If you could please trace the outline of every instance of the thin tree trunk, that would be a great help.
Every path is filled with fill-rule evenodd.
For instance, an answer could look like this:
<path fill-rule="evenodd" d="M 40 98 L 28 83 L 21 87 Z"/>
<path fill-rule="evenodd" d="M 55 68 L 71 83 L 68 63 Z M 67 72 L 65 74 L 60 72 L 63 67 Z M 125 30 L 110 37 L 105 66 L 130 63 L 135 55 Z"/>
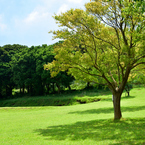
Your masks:
<path fill-rule="evenodd" d="M 55 83 L 53 81 L 52 85 L 53 93 L 55 92 L 55 85 L 54 87 Z"/>
<path fill-rule="evenodd" d="M 69 91 L 71 91 L 71 89 L 70 85 L 68 85 Z"/>
<path fill-rule="evenodd" d="M 113 94 L 113 99 L 114 113 L 114 120 L 118 120 L 121 119 L 122 115 L 120 105 L 121 98 L 121 94 L 117 93 Z"/>
<path fill-rule="evenodd" d="M 90 86 L 90 82 L 87 82 L 87 88 L 91 87 Z"/>
<path fill-rule="evenodd" d="M 58 93 L 60 94 L 60 85 L 56 83 L 56 85 L 58 89 Z"/>
<path fill-rule="evenodd" d="M 33 93 L 33 87 L 31 83 L 30 85 L 30 94 L 32 97 Z"/>
<path fill-rule="evenodd" d="M 21 88 L 20 86 L 20 95 L 22 93 Z"/>
<path fill-rule="evenodd" d="M 30 87 L 28 85 L 27 90 L 28 95 L 30 92 Z"/>
<path fill-rule="evenodd" d="M 10 86 L 6 86 L 6 96 L 12 96 L 12 87 Z"/>
<path fill-rule="evenodd" d="M 130 96 L 129 91 L 127 92 L 128 94 L 128 98 Z"/>
<path fill-rule="evenodd" d="M 50 84 L 46 84 L 46 93 L 49 94 L 50 88 Z"/>
<path fill-rule="evenodd" d="M 22 92 L 24 95 L 25 91 L 25 85 L 23 83 L 23 88 Z"/>

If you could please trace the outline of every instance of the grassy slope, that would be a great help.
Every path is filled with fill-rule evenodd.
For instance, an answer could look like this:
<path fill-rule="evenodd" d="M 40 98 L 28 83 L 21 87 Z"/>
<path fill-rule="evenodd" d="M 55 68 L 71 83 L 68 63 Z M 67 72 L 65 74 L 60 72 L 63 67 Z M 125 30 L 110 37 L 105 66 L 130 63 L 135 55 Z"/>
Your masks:
<path fill-rule="evenodd" d="M 57 94 L 52 94 L 48 96 L 37 96 L 33 97 L 29 96 L 20 97 L 20 98 L 4 100 L 0 100 L 0 107 L 13 107 L 32 106 L 65 106 L 79 104 L 83 104 L 87 103 L 101 101 L 99 100 L 104 99 L 109 96 L 106 96 L 112 92 L 106 90 L 106 91 L 101 90 L 99 91 L 95 90 L 91 89 L 93 90 L 87 90 L 77 91 L 67 94 L 69 93 Z M 100 96 L 101 93 L 101 98 Z"/>
<path fill-rule="evenodd" d="M 122 145 L 139 144 L 137 145 L 145 144 L 145 89 L 138 89 L 136 88 L 131 91 L 131 97 L 129 98 L 123 95 L 122 99 L 122 103 L 123 118 L 126 118 L 118 122 L 113 122 L 113 111 L 112 107 L 111 94 L 110 99 L 104 100 L 98 102 L 79 105 L 68 106 L 58 107 L 28 107 L 4 108 L 0 108 L 0 144 L 5 145 L 53 145 L 92 145 L 96 144 L 109 145 L 113 144 L 117 145 L 122 144 Z"/>

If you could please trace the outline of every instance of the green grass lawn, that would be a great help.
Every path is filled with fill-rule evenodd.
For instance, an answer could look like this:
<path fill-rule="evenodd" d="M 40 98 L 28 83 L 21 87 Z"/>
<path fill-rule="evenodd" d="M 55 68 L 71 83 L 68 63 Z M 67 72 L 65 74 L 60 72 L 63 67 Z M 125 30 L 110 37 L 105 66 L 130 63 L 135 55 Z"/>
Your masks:
<path fill-rule="evenodd" d="M 102 100 L 98 102 L 68 106 L 30 107 L 0 107 L 0 144 L 3 145 L 133 145 L 131 144 L 144 145 L 145 143 L 145 88 L 133 88 L 130 93 L 131 97 L 125 97 L 125 94 L 123 94 L 121 103 L 123 119 L 120 121 L 113 122 L 113 112 L 112 95 L 106 94 L 108 95 L 102 96 L 101 94 L 97 97 L 107 98 L 106 100 Z"/>

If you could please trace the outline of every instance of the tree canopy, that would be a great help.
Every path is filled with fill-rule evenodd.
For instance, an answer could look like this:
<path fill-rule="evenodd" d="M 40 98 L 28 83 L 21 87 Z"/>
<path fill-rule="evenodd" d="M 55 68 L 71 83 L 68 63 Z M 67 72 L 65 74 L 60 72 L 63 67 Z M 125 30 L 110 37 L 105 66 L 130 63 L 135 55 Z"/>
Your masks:
<path fill-rule="evenodd" d="M 52 45 L 33 46 L 29 47 L 17 44 L 11 45 L 6 45 L 2 47 L 0 47 L 0 99 L 5 98 L 12 97 L 12 90 L 15 89 L 19 89 L 22 94 L 26 93 L 30 95 L 42 95 L 46 94 L 53 93 L 57 90 L 60 94 L 61 89 L 63 89 L 67 87 L 70 89 L 70 84 L 73 80 L 74 78 L 73 77 L 66 74 L 66 72 L 60 72 L 55 78 L 51 78 L 50 73 L 50 71 L 45 71 L 43 65 L 54 60 L 54 58 L 53 47 L 58 44 L 57 43 Z"/>
<path fill-rule="evenodd" d="M 67 70 L 71 74 L 77 79 L 83 79 L 90 82 L 100 82 L 108 86 L 112 92 L 113 96 L 114 112 L 114 118 L 119 120 L 122 116 L 120 108 L 120 102 L 121 96 L 131 72 L 132 69 L 136 68 L 141 65 L 145 64 L 145 16 L 143 6 L 143 2 L 139 1 L 125 0 L 115 0 L 111 1 L 105 0 L 96 0 L 85 4 L 86 10 L 75 9 L 71 9 L 68 11 L 59 15 L 53 16 L 61 29 L 56 31 L 50 31 L 54 34 L 54 38 L 58 38 L 63 40 L 64 42 L 56 46 L 54 51 L 56 55 L 52 63 L 45 65 L 45 68 L 50 70 L 52 76 L 58 75 L 59 71 L 63 71 Z"/>

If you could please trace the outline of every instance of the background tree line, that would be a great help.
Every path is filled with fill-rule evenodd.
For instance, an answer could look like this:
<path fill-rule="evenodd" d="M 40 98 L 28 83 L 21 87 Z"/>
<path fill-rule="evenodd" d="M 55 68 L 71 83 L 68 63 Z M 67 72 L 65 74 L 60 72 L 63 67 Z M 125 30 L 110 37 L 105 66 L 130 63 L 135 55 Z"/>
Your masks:
<path fill-rule="evenodd" d="M 74 78 L 66 73 L 67 72 L 60 72 L 57 76 L 52 78 L 49 70 L 44 70 L 44 69 L 43 65 L 49 62 L 53 62 L 55 54 L 53 52 L 54 46 L 58 45 L 63 42 L 59 42 L 57 43 L 52 45 L 32 46 L 30 48 L 26 46 L 17 44 L 11 45 L 0 46 L 0 97 L 1 99 L 6 98 L 8 98 L 12 96 L 12 90 L 15 89 L 19 89 L 18 93 L 23 94 L 27 93 L 30 95 L 41 95 L 58 92 L 59 93 L 66 88 L 71 89 L 70 85 Z M 139 83 L 145 84 L 143 72 L 139 72 L 139 76 L 138 74 L 134 79 L 131 79 L 130 83 L 141 84 Z M 86 87 L 89 88 L 91 84 L 92 83 L 86 81 Z M 104 87 L 100 84 L 101 85 L 97 85 L 98 89 Z M 127 93 L 130 88 L 130 86 L 128 90 L 128 86 L 124 89 L 127 89 Z M 135 74 L 137 73 L 136 71 Z"/>
<path fill-rule="evenodd" d="M 57 88 L 57 91 L 60 93 L 60 91 L 67 87 L 70 89 L 70 84 L 73 80 L 73 77 L 72 77 L 65 72 L 60 72 L 56 77 L 52 78 L 51 79 L 50 72 L 46 70 L 45 71 L 43 65 L 54 60 L 54 55 L 53 50 L 54 46 L 62 42 L 58 42 L 58 43 L 51 45 L 33 46 L 29 47 L 17 44 L 11 45 L 6 45 L 2 47 L 0 47 L 0 98 L 6 98 L 12 96 L 12 92 L 13 88 L 21 90 L 19 92 L 23 94 L 27 93 L 30 95 L 42 95 L 56 92 L 55 88 Z"/>

